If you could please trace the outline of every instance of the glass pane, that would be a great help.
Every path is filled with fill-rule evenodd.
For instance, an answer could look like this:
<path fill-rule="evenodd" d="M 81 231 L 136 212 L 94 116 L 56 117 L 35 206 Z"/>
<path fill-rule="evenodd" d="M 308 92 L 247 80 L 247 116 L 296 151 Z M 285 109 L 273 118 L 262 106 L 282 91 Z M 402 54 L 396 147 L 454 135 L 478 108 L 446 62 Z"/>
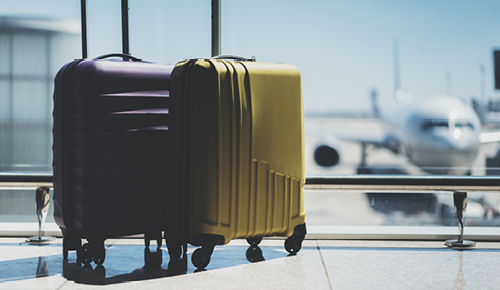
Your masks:
<path fill-rule="evenodd" d="M 129 0 L 130 34 L 130 45 L 132 54 L 142 59 L 153 62 L 174 64 L 183 59 L 211 57 L 211 13 L 210 1 L 188 0 L 189 1 L 159 0 L 151 0 L 145 1 L 133 0 Z"/>
<path fill-rule="evenodd" d="M 7 121 L 11 118 L 11 112 L 10 114 L 11 106 L 11 102 L 10 93 L 11 91 L 10 86 L 10 82 L 7 80 L 0 78 L 0 123 L 3 123 Z"/>
<path fill-rule="evenodd" d="M 38 223 L 36 210 L 35 195 L 36 192 L 34 188 L 30 190 L 0 190 L 0 222 L 29 222 Z M 49 211 L 46 218 L 46 223 L 54 223 L 53 214 L 54 206 L 52 202 L 52 189 L 50 192 L 51 203 L 49 205 Z"/>
<path fill-rule="evenodd" d="M 288 63 L 296 65 L 302 74 L 306 130 L 306 174 L 443 174 L 500 175 L 500 156 L 497 142 L 479 143 L 494 140 L 496 135 L 483 133 L 499 130 L 500 95 L 494 90 L 492 51 L 500 41 L 499 5 L 492 2 L 462 1 L 421 1 L 417 2 L 373 1 L 245 1 L 222 1 L 222 53 L 256 58 L 259 62 Z M 1 7 L 2 20 L 9 25 L 0 27 L 0 171 L 51 171 L 53 77 L 63 64 L 81 56 L 79 29 L 79 1 L 52 0 L 48 1 L 11 1 Z M 211 57 L 210 1 L 130 0 L 130 45 L 132 54 L 147 61 L 174 64 L 181 59 Z M 309 224 L 356 225 L 455 225 L 451 194 L 444 196 L 439 193 L 419 194 L 306 191 L 306 206 Z M 120 1 L 88 1 L 89 57 L 121 51 Z M 494 194 L 470 194 L 467 224 L 497 226 L 499 220 L 498 199 Z M 1 215 L 8 212 L 26 212 L 21 214 L 4 214 L 25 221 L 32 193 L 11 190 L 0 192 Z M 46 19 L 70 19 L 71 25 Z M 12 15 L 35 15 L 35 17 L 16 17 Z M 26 201 L 19 202 L 16 196 L 25 197 Z"/>
<path fill-rule="evenodd" d="M 72 20 L 61 20 L 57 17 L 53 19 L 35 16 L 27 17 L 20 17 L 16 15 L 2 16 L 2 26 L 0 30 L 0 47 L 2 67 L 0 77 L 0 171 L 26 172 L 35 171 L 51 172 L 52 155 L 51 151 L 52 141 L 52 102 L 54 76 L 63 64 L 79 56 L 80 45 L 79 34 L 78 19 Z M 16 13 L 24 15 L 37 4 L 25 6 L 25 10 L 16 4 L 12 4 L 12 8 L 20 9 L 26 13 Z"/>
<path fill-rule="evenodd" d="M 41 77 L 46 75 L 48 71 L 48 36 L 34 33 L 20 33 L 13 35 L 13 74 L 16 76 L 20 76 Z"/>
<path fill-rule="evenodd" d="M 30 120 L 37 121 L 43 121 L 47 122 L 51 117 L 49 103 L 53 102 L 50 97 L 52 93 L 48 91 L 48 81 L 32 80 L 20 80 L 13 83 L 13 118 L 18 121 Z"/>
<path fill-rule="evenodd" d="M 50 43 L 50 60 L 51 60 L 49 73 L 51 78 L 55 77 L 60 68 L 65 64 L 78 58 L 81 58 L 81 48 L 79 30 L 79 21 L 76 19 L 68 23 L 77 24 L 78 28 L 74 34 L 66 33 L 62 34 L 55 34 L 49 39 Z"/>
<path fill-rule="evenodd" d="M 435 193 L 404 193 L 356 192 L 337 192 L 322 190 L 306 190 L 305 195 L 305 203 L 307 212 L 306 221 L 309 225 L 341 225 L 364 226 L 458 226 L 458 221 L 454 209 L 452 193 L 441 192 Z M 467 197 L 468 203 L 464 221 L 466 227 L 472 226 L 481 227 L 500 226 L 499 206 L 500 202 L 500 195 L 496 193 L 469 192 Z"/>
<path fill-rule="evenodd" d="M 365 174 L 406 175 L 500 175 L 500 162 L 498 142 L 486 132 L 500 132 L 499 112 L 500 94 L 494 88 L 492 49 L 498 48 L 500 24 L 496 16 L 500 10 L 500 6 L 489 2 L 465 1 L 429 1 L 407 2 L 385 1 L 251 1 L 251 13 L 247 13 L 248 1 L 223 1 L 222 16 L 222 53 L 256 57 L 257 61 L 290 63 L 298 67 L 302 75 L 305 116 L 306 154 L 306 174 L 336 175 Z M 307 191 L 305 195 L 308 224 L 324 225 L 457 225 L 451 193 L 384 193 Z M 498 194 L 469 193 L 466 225 L 479 226 L 496 226 L 500 223 Z"/>
<path fill-rule="evenodd" d="M 87 18 L 88 40 L 88 57 L 92 58 L 106 54 L 122 52 L 121 31 L 121 12 L 120 7 L 121 1 L 87 1 Z"/>
<path fill-rule="evenodd" d="M 498 161 L 491 160 L 496 154 L 496 145 L 484 145 L 486 129 L 498 131 L 498 119 L 492 119 L 487 104 L 498 103 L 498 92 L 493 89 L 493 70 L 492 51 L 498 43 L 498 22 L 489 3 L 466 1 L 455 3 L 450 1 L 399 3 L 392 1 L 313 1 L 252 1 L 252 13 L 245 13 L 249 7 L 246 1 L 223 1 L 222 18 L 222 53 L 256 57 L 258 61 L 296 64 L 302 74 L 306 129 L 306 170 L 308 174 L 421 174 L 484 175 L 490 172 L 485 166 L 498 167 Z"/>
<path fill-rule="evenodd" d="M 5 33 L 6 34 L 0 34 L 0 79 L 3 79 L 9 77 L 10 72 L 11 52 L 11 39 L 9 34 Z"/>

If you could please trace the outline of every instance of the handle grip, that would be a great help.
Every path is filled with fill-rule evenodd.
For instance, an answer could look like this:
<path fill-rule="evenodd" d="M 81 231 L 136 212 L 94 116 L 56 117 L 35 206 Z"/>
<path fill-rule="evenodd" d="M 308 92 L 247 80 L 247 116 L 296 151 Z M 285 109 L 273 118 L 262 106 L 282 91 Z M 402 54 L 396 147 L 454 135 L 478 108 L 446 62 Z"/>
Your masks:
<path fill-rule="evenodd" d="M 130 60 L 134 61 L 141 62 L 142 60 L 138 58 L 128 54 L 120 53 L 110 53 L 112 54 L 107 54 L 96 57 L 95 59 L 104 59 L 114 57 L 119 57 L 124 59 L 125 60 Z"/>
<path fill-rule="evenodd" d="M 249 59 L 250 58 L 245 58 L 240 56 L 232 55 L 221 55 L 213 57 L 213 59 L 229 59 L 237 61 L 248 61 L 255 62 L 256 60 L 256 59 L 253 55 L 253 57 Z"/>

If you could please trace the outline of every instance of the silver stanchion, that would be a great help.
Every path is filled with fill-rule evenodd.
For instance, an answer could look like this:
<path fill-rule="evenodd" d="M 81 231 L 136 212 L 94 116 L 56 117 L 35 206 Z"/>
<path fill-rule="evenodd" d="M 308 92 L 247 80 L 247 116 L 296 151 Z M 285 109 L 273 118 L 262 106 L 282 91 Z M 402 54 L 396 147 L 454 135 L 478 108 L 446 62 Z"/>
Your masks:
<path fill-rule="evenodd" d="M 460 231 L 458 238 L 458 240 L 446 240 L 445 245 L 451 248 L 462 249 L 469 249 L 475 247 L 476 243 L 473 241 L 463 239 L 464 231 L 464 214 L 466 210 L 467 206 L 467 192 L 453 192 L 454 205 L 455 211 L 458 219 Z"/>
<path fill-rule="evenodd" d="M 49 243 L 56 239 L 53 237 L 43 236 L 42 228 L 45 223 L 46 218 L 48 213 L 50 201 L 49 193 L 50 189 L 49 187 L 40 187 L 36 189 L 36 210 L 39 226 L 38 236 L 28 238 L 26 241 L 31 244 L 42 244 Z"/>

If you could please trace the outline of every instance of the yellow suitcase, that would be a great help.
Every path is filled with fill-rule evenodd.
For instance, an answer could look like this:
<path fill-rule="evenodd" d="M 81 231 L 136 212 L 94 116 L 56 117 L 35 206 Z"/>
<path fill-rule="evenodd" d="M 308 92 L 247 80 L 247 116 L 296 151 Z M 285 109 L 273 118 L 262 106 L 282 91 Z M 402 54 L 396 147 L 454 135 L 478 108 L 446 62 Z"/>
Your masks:
<path fill-rule="evenodd" d="M 199 59 L 179 62 L 172 71 L 169 112 L 168 172 L 167 181 L 169 200 L 169 229 L 166 234 L 171 260 L 181 256 L 180 244 L 188 243 L 203 247 L 193 252 L 192 261 L 197 268 L 204 268 L 208 264 L 215 245 L 223 245 L 233 239 L 246 238 L 251 245 L 256 246 L 264 236 L 286 236 L 285 247 L 290 253 L 297 253 L 306 234 L 303 196 L 304 176 L 304 150 L 303 111 L 300 73 L 295 66 L 284 64 L 260 63 L 250 60 L 231 61 L 218 59 Z"/>

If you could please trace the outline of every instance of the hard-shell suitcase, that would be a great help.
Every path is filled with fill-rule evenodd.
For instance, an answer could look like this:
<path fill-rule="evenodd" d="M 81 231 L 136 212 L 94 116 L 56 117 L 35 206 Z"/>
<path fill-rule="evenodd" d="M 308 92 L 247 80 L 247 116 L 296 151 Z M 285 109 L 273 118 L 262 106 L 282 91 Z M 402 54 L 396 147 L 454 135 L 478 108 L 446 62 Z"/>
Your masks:
<path fill-rule="evenodd" d="M 77 250 L 78 258 L 85 263 L 103 264 L 105 257 L 104 240 L 110 237 L 147 233 L 146 245 L 152 237 L 161 245 L 161 231 L 166 227 L 163 206 L 166 202 L 164 179 L 166 172 L 167 155 L 164 149 L 167 142 L 167 124 L 169 79 L 173 66 L 140 62 L 128 55 L 121 56 L 132 61 L 97 59 L 80 59 L 66 64 L 58 73 L 55 79 L 54 104 L 53 151 L 54 217 L 64 236 L 63 249 L 64 258 L 68 257 L 68 250 Z M 86 238 L 90 244 L 81 247 L 81 238 Z"/>
<path fill-rule="evenodd" d="M 231 239 L 246 238 L 252 244 L 258 244 L 261 237 L 270 236 L 286 236 L 285 248 L 291 253 L 297 253 L 306 233 L 303 197 L 304 175 L 304 155 L 303 114 L 300 73 L 294 65 L 261 63 L 249 60 L 231 61 L 216 59 L 197 59 L 178 63 L 172 72 L 171 81 L 168 157 L 167 193 L 169 197 L 168 216 L 168 229 L 165 233 L 171 259 L 177 259 L 181 253 L 179 245 L 186 242 L 201 247 L 192 254 L 192 263 L 201 269 L 207 265 L 215 245 L 227 244 Z"/>

